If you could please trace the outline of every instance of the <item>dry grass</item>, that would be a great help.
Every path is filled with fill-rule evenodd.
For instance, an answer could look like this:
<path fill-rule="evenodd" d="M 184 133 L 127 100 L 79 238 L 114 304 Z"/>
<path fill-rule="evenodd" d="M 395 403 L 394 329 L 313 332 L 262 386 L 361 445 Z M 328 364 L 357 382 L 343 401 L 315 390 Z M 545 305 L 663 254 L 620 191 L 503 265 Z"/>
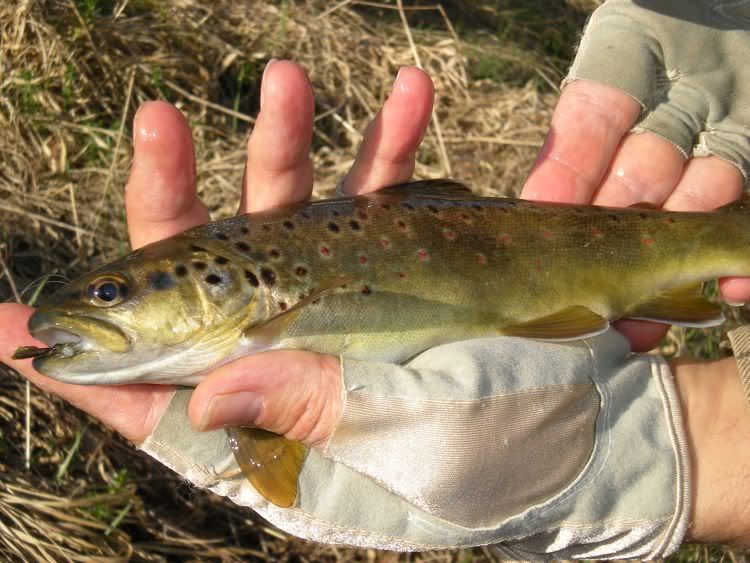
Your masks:
<path fill-rule="evenodd" d="M 293 2 L 158 0 L 20 0 L 0 2 L 0 299 L 6 300 L 44 274 L 71 276 L 128 250 L 121 199 L 132 152 L 130 122 L 139 103 L 162 98 L 177 104 L 191 121 L 198 155 L 199 191 L 216 217 L 232 214 L 236 207 L 244 157 L 244 142 L 257 110 L 259 79 L 265 62 L 272 57 L 295 59 L 308 69 L 317 95 L 313 152 L 317 195 L 329 193 L 350 165 L 366 124 L 384 101 L 399 67 L 420 61 L 436 81 L 437 114 L 418 156 L 417 177 L 437 177 L 450 173 L 485 193 L 506 194 L 517 192 L 541 142 L 557 96 L 555 91 L 586 13 L 597 0 L 571 0 L 553 5 L 540 0 L 497 3 L 446 1 L 443 6 L 406 1 L 403 19 L 394 1 Z M 313 561 L 489 561 L 484 550 L 403 555 L 318 546 L 293 539 L 218 497 L 195 490 L 94 422 L 56 399 L 32 389 L 28 433 L 25 427 L 26 387 L 18 377 L 4 369 L 0 389 L 0 558 L 19 561 L 104 560 L 243 559 Z M 30 437 L 30 468 L 25 468 L 25 440 Z"/>

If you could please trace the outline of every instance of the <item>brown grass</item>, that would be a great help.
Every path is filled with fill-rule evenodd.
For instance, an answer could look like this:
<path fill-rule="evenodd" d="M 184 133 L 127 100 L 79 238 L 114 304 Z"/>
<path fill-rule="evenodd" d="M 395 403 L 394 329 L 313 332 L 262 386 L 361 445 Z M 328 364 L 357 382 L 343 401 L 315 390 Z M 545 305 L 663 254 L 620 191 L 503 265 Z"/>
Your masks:
<path fill-rule="evenodd" d="M 517 193 L 543 139 L 557 95 L 556 90 L 586 12 L 597 0 L 570 0 L 567 4 L 517 0 L 501 3 L 446 1 L 444 5 L 407 1 L 401 14 L 395 1 L 294 2 L 157 0 L 17 0 L 0 3 L 0 298 L 12 299 L 15 285 L 26 301 L 33 293 L 33 282 L 46 274 L 45 291 L 59 281 L 55 276 L 71 276 L 128 250 L 121 196 L 132 154 L 131 123 L 136 108 L 146 100 L 165 99 L 178 105 L 192 123 L 197 153 L 199 191 L 216 217 L 231 215 L 236 210 L 244 157 L 244 143 L 257 111 L 259 79 L 265 62 L 271 57 L 296 59 L 308 70 L 316 92 L 316 116 L 312 155 L 316 177 L 316 195 L 328 194 L 350 165 L 366 125 L 384 101 L 398 69 L 419 60 L 436 82 L 437 114 L 418 156 L 417 177 L 438 177 L 449 173 L 487 194 Z M 483 561 L 491 559 L 483 549 L 410 555 L 317 546 L 288 537 L 245 510 L 191 487 L 100 425 L 55 398 L 29 390 L 20 378 L 2 367 L 0 383 L 0 558 L 20 561 L 137 560 L 454 561 Z M 26 467 L 26 438 L 31 456 Z"/>

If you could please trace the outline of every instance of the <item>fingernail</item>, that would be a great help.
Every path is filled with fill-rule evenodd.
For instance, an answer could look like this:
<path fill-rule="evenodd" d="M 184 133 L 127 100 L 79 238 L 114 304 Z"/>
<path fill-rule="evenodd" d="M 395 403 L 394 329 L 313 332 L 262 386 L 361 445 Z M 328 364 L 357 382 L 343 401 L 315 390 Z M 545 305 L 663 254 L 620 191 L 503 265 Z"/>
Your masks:
<path fill-rule="evenodd" d="M 224 427 L 254 424 L 260 415 L 263 407 L 263 397 L 251 392 L 239 392 L 234 394 L 216 395 L 210 401 L 199 424 L 198 431 L 204 431 Z"/>
<path fill-rule="evenodd" d="M 745 301 L 735 301 L 727 299 L 724 299 L 724 302 L 729 305 L 735 307 L 740 307 L 745 305 Z"/>
<path fill-rule="evenodd" d="M 260 108 L 262 109 L 264 97 L 265 83 L 265 77 L 268 70 L 272 65 L 279 61 L 277 58 L 271 58 L 267 63 L 263 72 L 261 81 L 260 104 Z"/>
<path fill-rule="evenodd" d="M 398 72 L 393 84 L 392 91 L 396 88 L 399 82 L 399 80 L 405 68 L 407 68 L 406 66 L 402 66 L 398 71 Z"/>

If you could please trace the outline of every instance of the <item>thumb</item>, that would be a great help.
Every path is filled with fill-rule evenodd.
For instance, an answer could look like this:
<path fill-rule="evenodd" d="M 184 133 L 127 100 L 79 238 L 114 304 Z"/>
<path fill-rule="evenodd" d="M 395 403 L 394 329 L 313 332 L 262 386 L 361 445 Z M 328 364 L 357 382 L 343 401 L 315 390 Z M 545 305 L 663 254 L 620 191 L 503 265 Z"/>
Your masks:
<path fill-rule="evenodd" d="M 302 351 L 286 350 L 250 355 L 214 370 L 195 390 L 190 401 L 188 412 L 191 423 L 196 429 L 202 431 L 231 426 L 253 426 L 265 429 L 312 447 L 323 447 L 331 436 L 339 420 L 342 408 L 342 387 L 340 361 L 337 357 Z"/>

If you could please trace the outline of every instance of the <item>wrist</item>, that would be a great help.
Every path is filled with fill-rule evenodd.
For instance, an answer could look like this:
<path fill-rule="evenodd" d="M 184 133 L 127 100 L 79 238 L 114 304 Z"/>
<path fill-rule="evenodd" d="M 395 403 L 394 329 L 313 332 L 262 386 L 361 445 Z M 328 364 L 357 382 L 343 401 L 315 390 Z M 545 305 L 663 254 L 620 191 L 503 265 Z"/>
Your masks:
<path fill-rule="evenodd" d="M 724 543 L 750 548 L 750 410 L 746 404 L 740 379 L 734 357 L 708 362 L 686 359 L 678 359 L 671 363 L 681 403 L 689 446 L 692 484 L 692 509 L 688 540 L 700 543 Z"/>

